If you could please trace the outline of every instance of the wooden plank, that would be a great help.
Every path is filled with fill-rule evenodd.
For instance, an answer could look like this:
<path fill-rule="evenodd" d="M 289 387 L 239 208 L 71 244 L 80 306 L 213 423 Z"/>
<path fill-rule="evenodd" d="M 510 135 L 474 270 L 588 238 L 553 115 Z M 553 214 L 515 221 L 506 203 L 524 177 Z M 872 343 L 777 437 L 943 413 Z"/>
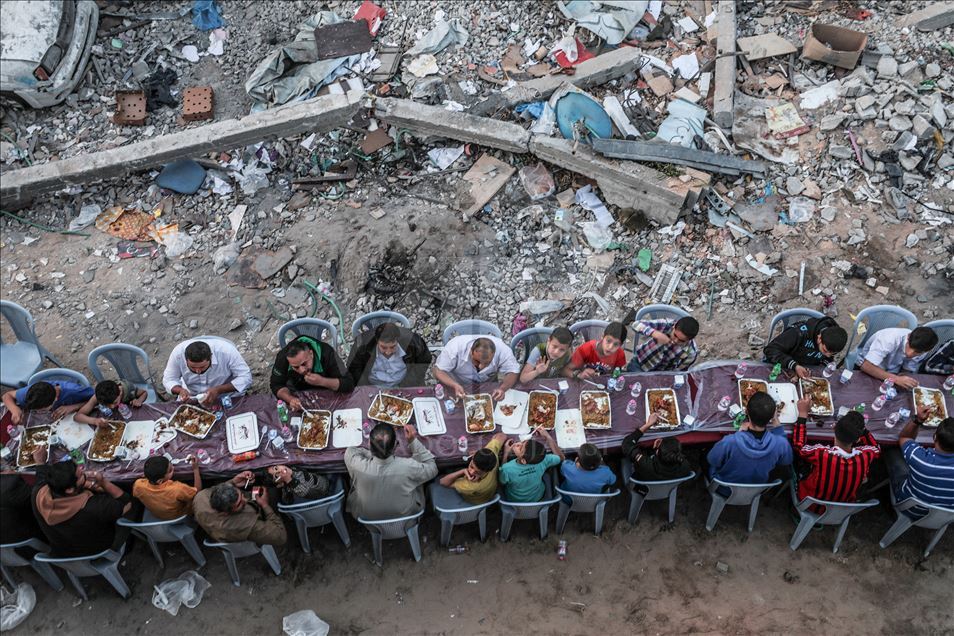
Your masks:
<path fill-rule="evenodd" d="M 766 167 L 764 162 L 747 160 L 697 149 L 686 148 L 675 144 L 611 139 L 594 139 L 592 144 L 594 149 L 601 154 L 608 157 L 641 161 L 660 162 L 691 166 L 706 171 L 734 175 L 744 172 L 761 176 L 765 174 Z"/>
<path fill-rule="evenodd" d="M 715 86 L 713 108 L 713 118 L 717 125 L 725 129 L 731 129 L 734 116 L 733 108 L 736 77 L 736 8 L 734 0 L 718 0 L 716 21 L 717 33 L 717 58 L 715 64 Z"/>

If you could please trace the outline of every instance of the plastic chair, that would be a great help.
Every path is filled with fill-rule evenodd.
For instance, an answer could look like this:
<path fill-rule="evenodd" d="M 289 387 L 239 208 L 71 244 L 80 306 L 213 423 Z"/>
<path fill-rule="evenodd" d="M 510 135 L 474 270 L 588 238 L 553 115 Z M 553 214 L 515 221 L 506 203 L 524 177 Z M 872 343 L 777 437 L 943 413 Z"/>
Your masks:
<path fill-rule="evenodd" d="M 241 584 L 236 559 L 252 556 L 258 554 L 262 555 L 277 577 L 281 575 L 282 569 L 273 545 L 266 545 L 258 546 L 253 541 L 233 542 L 214 542 L 207 539 L 203 542 L 206 547 L 219 549 L 222 553 L 226 563 L 233 585 L 237 587 Z"/>
<path fill-rule="evenodd" d="M 454 337 L 462 335 L 488 335 L 502 338 L 502 334 L 499 328 L 495 325 L 487 321 L 476 319 L 467 319 L 458 321 L 450 325 L 444 330 L 442 338 L 443 345 L 445 345 Z"/>
<path fill-rule="evenodd" d="M 430 484 L 429 488 L 433 507 L 441 521 L 440 545 L 445 546 L 449 544 L 454 525 L 460 525 L 477 521 L 479 529 L 479 535 L 482 542 L 486 540 L 486 512 L 489 507 L 499 502 L 500 496 L 496 495 L 490 500 L 482 504 L 470 504 L 463 500 L 453 489 L 444 487 L 435 482 Z"/>
<path fill-rule="evenodd" d="M 129 527 L 134 535 L 147 542 L 160 567 L 164 568 L 164 562 L 157 544 L 179 542 L 199 567 L 205 566 L 206 560 L 195 538 L 195 527 L 189 523 L 190 518 L 187 514 L 171 520 L 159 520 L 145 509 L 142 522 L 138 523 L 122 518 L 117 521 L 118 526 Z"/>
<path fill-rule="evenodd" d="M 696 476 L 695 471 L 686 476 L 678 479 L 659 481 L 640 481 L 631 477 L 633 470 L 633 464 L 629 459 L 624 457 L 621 463 L 623 474 L 626 479 L 625 484 L 630 493 L 631 500 L 627 519 L 630 524 L 635 524 L 644 502 L 648 501 L 668 499 L 668 523 L 674 523 L 678 487 L 683 483 L 693 480 Z M 646 489 L 644 493 L 638 492 L 642 489 Z"/>
<path fill-rule="evenodd" d="M 97 347 L 88 354 L 87 364 L 94 378 L 98 382 L 103 381 L 105 378 L 98 364 L 100 358 L 104 359 L 112 365 L 116 372 L 118 378 L 132 383 L 139 388 L 147 392 L 146 403 L 153 403 L 158 401 L 157 392 L 155 388 L 154 377 L 150 367 L 148 354 L 142 349 L 133 345 L 121 343 L 112 343 Z M 140 359 L 148 374 L 143 374 L 139 366 Z"/>
<path fill-rule="evenodd" d="M 395 323 L 405 328 L 410 329 L 411 323 L 409 319 L 401 313 L 383 310 L 368 313 L 355 320 L 352 326 L 352 336 L 355 340 L 361 332 L 367 330 L 373 330 L 382 324 L 390 322 Z"/>
<path fill-rule="evenodd" d="M 569 330 L 575 335 L 580 334 L 585 342 L 591 340 L 596 340 L 601 338 L 605 329 L 611 322 L 603 320 L 583 320 L 570 325 Z"/>
<path fill-rule="evenodd" d="M 106 550 L 94 555 L 69 558 L 57 558 L 51 557 L 47 554 L 38 554 L 34 557 L 36 561 L 46 564 L 54 565 L 66 571 L 69 579 L 80 596 L 84 601 L 88 601 L 88 596 L 79 578 L 101 576 L 107 580 L 122 598 L 128 599 L 130 595 L 130 590 L 118 570 L 119 564 L 125 552 L 125 545 L 118 551 Z"/>
<path fill-rule="evenodd" d="M 891 500 L 898 517 L 882 538 L 879 544 L 882 549 L 887 547 L 910 528 L 914 526 L 936 531 L 929 542 L 923 554 L 923 558 L 927 558 L 931 553 L 944 534 L 948 526 L 954 523 L 954 510 L 942 508 L 934 505 L 925 503 L 913 497 L 898 503 L 892 488 L 891 493 Z M 927 514 L 917 519 L 913 519 L 903 512 L 915 507 L 919 507 L 928 510 Z"/>
<path fill-rule="evenodd" d="M 757 515 L 761 496 L 764 492 L 781 484 L 781 479 L 769 483 L 753 484 L 729 483 L 714 478 L 708 483 L 707 488 L 712 498 L 711 504 L 706 523 L 706 531 L 712 531 L 726 505 L 750 506 L 748 525 L 748 532 L 752 531 Z M 730 489 L 729 497 L 725 497 L 716 492 L 719 487 L 725 487 Z"/>
<path fill-rule="evenodd" d="M 0 314 L 9 324 L 16 338 L 14 343 L 4 343 L 0 338 L 0 384 L 12 387 L 25 387 L 29 379 L 42 365 L 45 357 L 58 366 L 61 365 L 39 341 L 35 332 L 35 323 L 30 313 L 23 307 L 13 302 L 2 300 L 0 304 Z"/>
<path fill-rule="evenodd" d="M 319 499 L 307 501 L 299 501 L 293 504 L 278 504 L 278 512 L 289 516 L 295 521 L 302 549 L 307 555 L 312 552 L 308 533 L 308 529 L 333 524 L 343 544 L 348 548 L 351 542 L 342 511 L 345 493 L 343 483 L 340 477 L 336 476 L 332 484 L 333 495 Z"/>
<path fill-rule="evenodd" d="M 845 369 L 853 369 L 857 361 L 858 351 L 873 334 L 883 329 L 899 327 L 913 330 L 917 325 L 917 319 L 913 313 L 906 309 L 892 305 L 877 305 L 863 309 L 858 315 L 850 332 L 848 344 L 845 349 L 847 353 L 844 362 Z M 857 343 L 855 343 L 859 328 L 862 324 L 866 324 L 866 330 Z"/>
<path fill-rule="evenodd" d="M 509 502 L 501 498 L 498 502 L 502 513 L 500 536 L 501 541 L 508 541 L 514 519 L 538 519 L 540 538 L 545 539 L 548 535 L 548 514 L 551 506 L 560 502 L 561 498 L 553 496 L 552 477 L 549 472 L 544 475 L 545 492 L 544 499 L 538 502 L 526 503 Z"/>
<path fill-rule="evenodd" d="M 800 516 L 800 520 L 790 542 L 790 550 L 795 551 L 811 531 L 816 524 L 823 525 L 835 525 L 839 526 L 832 552 L 837 553 L 846 532 L 851 517 L 861 511 L 878 505 L 878 499 L 871 499 L 862 503 L 853 503 L 833 502 L 821 500 L 809 496 L 798 502 L 796 480 L 792 478 L 790 482 L 792 501 Z M 814 512 L 810 509 L 813 504 L 824 506 L 825 510 L 821 513 Z"/>
<path fill-rule="evenodd" d="M 302 335 L 307 336 L 319 341 L 323 341 L 322 336 L 326 330 L 330 337 L 328 342 L 333 348 L 337 349 L 338 337 L 338 331 L 336 327 L 329 322 L 324 320 L 312 318 L 300 318 L 285 323 L 279 328 L 278 335 L 278 339 L 280 347 L 284 348 L 287 342 L 295 338 L 286 339 L 286 334 L 290 331 L 297 337 Z"/>
<path fill-rule="evenodd" d="M 514 354 L 521 363 L 525 364 L 532 349 L 538 345 L 547 341 L 549 335 L 553 332 L 553 328 L 537 327 L 522 330 L 511 339 L 510 347 Z M 518 353 L 518 349 L 521 345 L 524 347 L 522 356 Z"/>
<path fill-rule="evenodd" d="M 375 561 L 379 566 L 383 565 L 383 540 L 390 540 L 408 538 L 415 561 L 421 561 L 421 552 L 419 534 L 420 519 L 424 513 L 423 509 L 416 514 L 398 518 L 379 520 L 368 520 L 360 517 L 356 520 L 367 528 L 371 535 Z"/>
<path fill-rule="evenodd" d="M 818 311 L 808 308 L 792 308 L 777 313 L 771 320 L 766 342 L 770 341 L 776 336 L 775 331 L 776 326 L 781 324 L 781 329 L 779 333 L 793 324 L 802 321 L 813 318 L 821 318 L 825 315 Z"/>
<path fill-rule="evenodd" d="M 594 534 L 600 535 L 603 527 L 605 507 L 608 501 L 621 493 L 618 488 L 608 492 L 595 494 L 573 492 L 556 487 L 560 499 L 556 522 L 556 532 L 562 535 L 570 512 L 594 513 L 595 519 L 595 525 Z M 563 497 L 569 497 L 572 501 L 567 504 Z"/>
<path fill-rule="evenodd" d="M 678 320 L 681 318 L 690 316 L 691 315 L 678 307 L 667 304 L 652 304 L 643 307 L 638 310 L 636 316 L 636 321 L 647 319 L 651 320 L 666 319 Z"/>
<path fill-rule="evenodd" d="M 949 340 L 954 340 L 954 319 L 941 319 L 937 320 L 933 320 L 921 326 L 930 327 L 938 335 L 938 347 L 939 347 Z"/>
<path fill-rule="evenodd" d="M 79 372 L 64 368 L 54 368 L 52 369 L 45 369 L 34 374 L 28 379 L 28 386 L 40 381 L 49 382 L 72 382 L 87 387 L 92 386 L 86 376 Z"/>
<path fill-rule="evenodd" d="M 17 548 L 31 548 L 41 553 L 49 551 L 50 547 L 39 539 L 31 538 L 26 540 L 9 544 L 0 544 L 0 570 L 4 579 L 12 589 L 16 589 L 17 585 L 9 568 L 30 566 L 56 591 L 61 591 L 64 587 L 62 582 L 48 563 L 38 561 L 34 558 L 27 559 L 17 552 Z"/>

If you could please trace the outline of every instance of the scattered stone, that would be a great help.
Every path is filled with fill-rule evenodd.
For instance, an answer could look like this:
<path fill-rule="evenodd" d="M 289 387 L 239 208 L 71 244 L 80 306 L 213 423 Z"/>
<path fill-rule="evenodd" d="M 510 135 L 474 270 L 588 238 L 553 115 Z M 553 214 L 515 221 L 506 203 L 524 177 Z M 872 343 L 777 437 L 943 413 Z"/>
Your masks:
<path fill-rule="evenodd" d="M 907 236 L 905 244 L 907 248 L 912 248 L 916 246 L 920 240 L 920 239 L 916 233 L 911 233 Z"/>
<path fill-rule="evenodd" d="M 941 75 L 941 68 L 939 64 L 933 62 L 926 65 L 925 69 L 925 73 L 926 77 L 931 78 L 935 78 Z"/>
<path fill-rule="evenodd" d="M 829 154 L 836 159 L 850 159 L 855 156 L 852 147 L 832 144 L 829 147 Z"/>
<path fill-rule="evenodd" d="M 883 55 L 878 62 L 877 69 L 878 77 L 896 77 L 898 74 L 898 64 L 895 58 L 885 55 Z"/>
<path fill-rule="evenodd" d="M 88 268 L 81 273 L 82 278 L 84 282 L 88 284 L 93 282 L 95 278 L 96 270 L 95 268 Z"/>
<path fill-rule="evenodd" d="M 724 574 L 724 573 L 728 573 L 729 569 L 729 565 L 720 561 L 716 563 L 716 569 L 720 572 Z"/>
<path fill-rule="evenodd" d="M 794 177 L 788 177 L 786 181 L 786 189 L 789 195 L 795 196 L 801 194 L 805 188 L 802 182 L 798 178 Z"/>
<path fill-rule="evenodd" d="M 242 319 L 238 318 L 233 318 L 230 322 L 227 328 L 228 331 L 234 331 L 240 328 L 244 323 Z"/>
<path fill-rule="evenodd" d="M 933 137 L 935 129 L 922 115 L 915 115 L 912 120 L 913 132 L 919 139 L 924 139 Z"/>
<path fill-rule="evenodd" d="M 894 116 L 889 119 L 888 124 L 891 130 L 898 132 L 908 130 L 912 128 L 912 123 L 911 119 L 905 116 Z"/>
<path fill-rule="evenodd" d="M 819 124 L 820 131 L 830 131 L 840 127 L 846 118 L 846 115 L 839 113 L 824 116 Z"/>
<path fill-rule="evenodd" d="M 876 288 L 876 292 L 879 293 L 884 296 L 887 296 L 889 292 L 889 288 L 885 286 L 879 286 L 877 287 Z"/>

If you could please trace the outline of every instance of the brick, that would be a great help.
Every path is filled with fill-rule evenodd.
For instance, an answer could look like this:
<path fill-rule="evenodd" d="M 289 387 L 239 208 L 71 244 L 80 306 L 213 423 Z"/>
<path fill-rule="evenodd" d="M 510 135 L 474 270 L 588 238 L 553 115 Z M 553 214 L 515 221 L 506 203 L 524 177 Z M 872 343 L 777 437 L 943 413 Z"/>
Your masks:
<path fill-rule="evenodd" d="M 113 124 L 120 125 L 141 126 L 145 124 L 146 120 L 146 99 L 143 91 L 117 91 L 115 95 L 117 110 L 113 118 Z"/>
<path fill-rule="evenodd" d="M 183 96 L 183 104 L 182 119 L 189 122 L 212 119 L 214 114 L 214 100 L 213 89 L 210 87 L 193 87 L 185 89 Z"/>

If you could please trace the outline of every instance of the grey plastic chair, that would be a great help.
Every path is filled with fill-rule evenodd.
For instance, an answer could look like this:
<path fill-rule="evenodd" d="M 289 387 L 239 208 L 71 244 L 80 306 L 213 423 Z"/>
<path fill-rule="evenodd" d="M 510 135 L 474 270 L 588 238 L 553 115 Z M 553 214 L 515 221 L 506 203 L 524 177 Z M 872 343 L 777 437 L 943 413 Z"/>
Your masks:
<path fill-rule="evenodd" d="M 92 386 L 86 376 L 79 372 L 64 368 L 54 368 L 52 369 L 45 369 L 34 374 L 28 379 L 28 386 L 40 381 L 49 382 L 72 382 L 87 387 Z"/>
<path fill-rule="evenodd" d="M 219 549 L 223 555 L 233 584 L 236 587 L 240 586 L 240 578 L 236 561 L 238 559 L 261 554 L 277 577 L 281 575 L 282 569 L 273 545 L 266 545 L 259 546 L 252 541 L 236 542 L 215 542 L 207 539 L 203 542 L 206 547 Z"/>
<path fill-rule="evenodd" d="M 329 322 L 324 320 L 312 318 L 300 318 L 284 323 L 278 330 L 278 339 L 280 347 L 284 348 L 286 344 L 295 338 L 304 335 L 320 341 L 325 341 L 337 350 L 339 341 L 338 332 L 337 328 Z M 329 337 L 327 341 L 322 337 L 327 330 Z M 287 337 L 289 331 L 294 335 L 290 338 Z"/>
<path fill-rule="evenodd" d="M 924 324 L 923 326 L 931 328 L 938 335 L 938 347 L 939 347 L 949 340 L 954 340 L 954 319 L 940 319 L 938 320 L 934 320 Z"/>
<path fill-rule="evenodd" d="M 621 468 L 626 479 L 626 487 L 630 494 L 631 499 L 627 519 L 630 524 L 635 524 L 644 502 L 649 501 L 668 499 L 668 522 L 673 523 L 675 515 L 678 487 L 682 484 L 692 480 L 696 477 L 696 473 L 691 471 L 689 475 L 678 479 L 659 481 L 640 481 L 631 477 L 633 470 L 633 465 L 629 458 L 623 457 L 621 464 Z M 645 488 L 645 492 L 639 492 Z"/>
<path fill-rule="evenodd" d="M 199 567 L 205 566 L 206 560 L 195 538 L 195 528 L 187 514 L 171 520 L 159 520 L 146 509 L 143 516 L 143 521 L 139 523 L 123 518 L 117 521 L 118 526 L 129 527 L 134 535 L 147 542 L 161 569 L 165 565 L 158 544 L 165 543 L 179 542 Z"/>
<path fill-rule="evenodd" d="M 39 561 L 34 558 L 26 558 L 17 552 L 17 548 L 30 548 L 40 553 L 48 552 L 50 547 L 35 537 L 15 543 L 7 544 L 0 544 L 0 570 L 4 579 L 12 589 L 16 589 L 17 584 L 12 575 L 11 568 L 30 566 L 40 577 L 56 591 L 61 591 L 64 587 L 62 582 L 48 563 Z"/>
<path fill-rule="evenodd" d="M 430 484 L 429 488 L 433 507 L 441 521 L 440 545 L 445 546 L 449 544 L 454 526 L 477 522 L 479 530 L 479 535 L 482 542 L 486 540 L 486 513 L 488 508 L 498 503 L 500 499 L 499 495 L 495 495 L 492 499 L 482 504 L 470 504 L 463 500 L 453 489 L 442 486 L 435 482 Z"/>
<path fill-rule="evenodd" d="M 130 590 L 118 570 L 119 564 L 125 552 L 125 544 L 119 551 L 107 550 L 94 555 L 69 558 L 57 558 L 51 557 L 47 554 L 37 554 L 34 558 L 39 562 L 56 566 L 65 571 L 77 592 L 84 601 L 89 599 L 80 579 L 86 577 L 101 576 L 105 578 L 122 598 L 128 599 L 130 595 Z"/>
<path fill-rule="evenodd" d="M 501 498 L 498 502 L 502 513 L 500 536 L 501 541 L 508 541 L 514 519 L 538 519 L 540 539 L 545 539 L 548 535 L 548 515 L 551 507 L 561 501 L 559 496 L 553 497 L 552 476 L 549 472 L 544 475 L 545 492 L 543 500 L 538 502 L 526 503 L 509 502 Z"/>
<path fill-rule="evenodd" d="M 678 307 L 667 304 L 652 304 L 643 307 L 638 310 L 636 316 L 636 321 L 645 320 L 654 320 L 665 319 L 678 320 L 684 317 L 689 317 L 690 314 Z"/>
<path fill-rule="evenodd" d="M 556 491 L 560 498 L 556 522 L 556 532 L 562 535 L 570 512 L 593 513 L 595 518 L 594 534 L 600 535 L 603 529 L 605 506 L 609 500 L 619 495 L 621 491 L 617 489 L 608 492 L 595 494 L 573 492 L 556 487 Z M 569 497 L 572 501 L 568 504 L 563 497 Z"/>
<path fill-rule="evenodd" d="M 747 530 L 751 533 L 756 520 L 761 496 L 764 492 L 781 484 L 781 479 L 769 483 L 757 484 L 745 484 L 725 482 L 717 479 L 713 479 L 708 483 L 707 488 L 711 496 L 712 500 L 706 523 L 706 531 L 712 531 L 726 505 L 745 506 L 750 506 Z M 725 497 L 716 492 L 719 487 L 725 487 L 730 489 L 729 497 Z"/>
<path fill-rule="evenodd" d="M 879 544 L 882 549 L 887 547 L 910 528 L 914 526 L 936 531 L 930 540 L 923 554 L 923 558 L 927 558 L 936 546 L 947 529 L 954 521 L 954 510 L 948 509 L 925 503 L 913 497 L 898 503 L 892 488 L 891 497 L 892 504 L 897 514 L 897 519 L 882 538 Z M 903 512 L 915 507 L 925 508 L 928 512 L 926 515 L 914 520 Z"/>
<path fill-rule="evenodd" d="M 342 542 L 347 548 L 351 544 L 350 537 L 342 512 L 345 493 L 343 483 L 340 476 L 336 476 L 332 484 L 333 495 L 316 500 L 301 501 L 291 504 L 278 504 L 277 508 L 279 512 L 292 518 L 295 522 L 302 550 L 309 555 L 312 551 L 308 533 L 308 529 L 333 524 Z"/>
<path fill-rule="evenodd" d="M 790 549 L 796 551 L 815 525 L 835 525 L 839 526 L 832 552 L 837 553 L 843 539 L 852 516 L 864 510 L 878 505 L 878 499 L 873 499 L 860 503 L 848 503 L 824 501 L 809 496 L 798 502 L 796 480 L 790 480 L 792 501 L 800 516 L 800 520 L 790 542 Z M 824 506 L 825 510 L 821 513 L 817 513 L 810 510 L 812 504 Z"/>
<path fill-rule="evenodd" d="M 411 323 L 409 319 L 401 313 L 383 310 L 368 313 L 355 320 L 352 326 L 352 336 L 355 340 L 361 332 L 367 330 L 372 330 L 385 323 L 395 323 L 407 329 L 411 329 Z"/>
<path fill-rule="evenodd" d="M 40 342 L 35 333 L 35 323 L 29 311 L 14 302 L 3 300 L 0 304 L 0 316 L 8 322 L 17 341 L 5 344 L 0 338 L 0 384 L 12 387 L 26 386 L 28 380 L 42 365 L 44 357 L 48 359 L 58 366 L 61 365 Z"/>
<path fill-rule="evenodd" d="M 112 343 L 97 347 L 88 354 L 87 364 L 94 378 L 98 382 L 104 381 L 105 377 L 98 364 L 100 358 L 106 360 L 114 369 L 119 379 L 132 383 L 139 388 L 147 392 L 146 403 L 154 403 L 158 401 L 158 396 L 148 354 L 142 349 L 133 345 L 121 343 Z M 139 361 L 147 371 L 145 374 L 140 370 Z"/>
<path fill-rule="evenodd" d="M 442 337 L 442 342 L 445 346 L 453 337 L 464 335 L 488 335 L 502 338 L 502 334 L 499 328 L 495 325 L 487 321 L 476 319 L 467 319 L 458 321 L 448 326 L 444 331 Z"/>
<path fill-rule="evenodd" d="M 525 364 L 532 349 L 538 345 L 545 342 L 553 331 L 554 328 L 536 327 L 522 330 L 511 339 L 510 347 L 514 354 L 521 364 Z M 523 347 L 522 353 L 519 353 L 517 349 Z"/>
<path fill-rule="evenodd" d="M 771 320 L 766 342 L 772 340 L 776 335 L 775 330 L 778 325 L 781 325 L 780 333 L 790 326 L 795 323 L 813 318 L 821 318 L 825 315 L 818 311 L 808 308 L 792 308 L 777 313 Z"/>
<path fill-rule="evenodd" d="M 596 340 L 601 338 L 605 329 L 611 322 L 603 320 L 583 320 L 570 325 L 569 329 L 575 336 L 580 335 L 584 342 L 591 340 Z"/>
<path fill-rule="evenodd" d="M 408 539 L 415 561 L 421 561 L 421 552 L 419 534 L 420 519 L 424 513 L 423 509 L 416 514 L 403 517 L 381 520 L 368 520 L 360 517 L 356 520 L 367 528 L 371 535 L 375 561 L 379 566 L 383 565 L 383 540 Z"/>
<path fill-rule="evenodd" d="M 845 350 L 846 352 L 844 368 L 853 369 L 857 361 L 858 351 L 874 333 L 887 328 L 904 328 L 913 329 L 917 327 L 917 319 L 913 313 L 906 309 L 892 305 L 876 305 L 862 310 L 857 316 L 849 335 L 849 340 Z M 866 324 L 866 330 L 857 342 L 859 326 Z"/>

